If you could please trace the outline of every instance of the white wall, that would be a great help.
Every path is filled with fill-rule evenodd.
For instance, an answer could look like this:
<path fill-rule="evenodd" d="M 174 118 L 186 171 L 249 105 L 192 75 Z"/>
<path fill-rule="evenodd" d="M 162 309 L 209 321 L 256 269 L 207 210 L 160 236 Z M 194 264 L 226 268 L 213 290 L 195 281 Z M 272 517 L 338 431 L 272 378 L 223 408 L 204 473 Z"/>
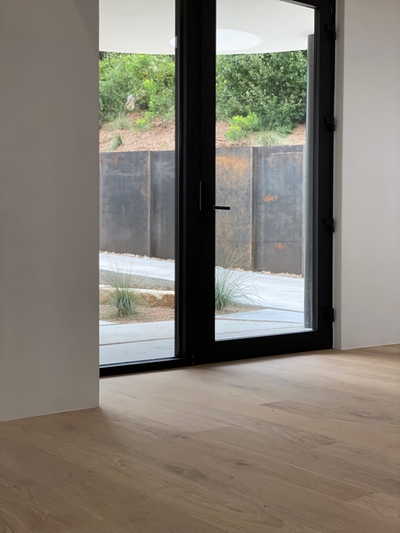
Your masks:
<path fill-rule="evenodd" d="M 98 402 L 98 114 L 98 0 L 0 0 L 0 342 L 0 420 L 96 406 Z"/>
<path fill-rule="evenodd" d="M 338 228 L 335 238 L 334 292 L 337 321 L 335 325 L 335 347 L 343 349 L 357 347 L 399 343 L 400 337 L 400 0 L 339 0 L 338 27 L 337 114 L 335 191 L 336 213 Z"/>

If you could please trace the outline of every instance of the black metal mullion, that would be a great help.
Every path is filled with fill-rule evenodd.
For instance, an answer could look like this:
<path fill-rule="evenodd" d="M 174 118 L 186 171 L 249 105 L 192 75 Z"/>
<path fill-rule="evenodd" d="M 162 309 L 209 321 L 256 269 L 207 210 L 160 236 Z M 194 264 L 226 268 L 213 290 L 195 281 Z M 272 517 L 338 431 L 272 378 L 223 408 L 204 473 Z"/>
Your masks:
<path fill-rule="evenodd" d="M 201 175 L 198 163 L 201 157 L 201 133 L 196 123 L 201 112 L 200 103 L 200 79 L 198 66 L 201 59 L 199 15 L 200 8 L 199 3 L 186 0 L 177 0 L 178 27 L 177 97 L 176 117 L 177 131 L 177 153 L 176 167 L 178 187 L 177 196 L 177 224 L 178 230 L 176 234 L 177 264 L 175 285 L 176 293 L 175 303 L 176 309 L 175 327 L 176 335 L 176 356 L 185 358 L 190 365 L 194 356 L 193 348 L 198 343 L 196 321 L 197 308 L 190 311 L 190 302 L 195 296 L 192 281 L 193 275 L 198 275 L 198 266 L 193 259 L 199 255 L 198 247 L 200 228 L 198 191 L 196 187 Z"/>
<path fill-rule="evenodd" d="M 333 130 L 327 126 L 327 119 L 333 117 L 334 111 L 334 78 L 335 56 L 335 42 L 330 38 L 329 29 L 335 25 L 335 1 L 327 1 L 321 9 L 316 10 L 316 26 L 317 30 L 315 47 L 316 51 L 315 102 L 315 116 L 314 126 L 315 130 L 314 159 L 315 164 L 314 217 L 315 226 L 314 263 L 315 280 L 314 287 L 314 312 L 317 318 L 317 330 L 320 336 L 332 347 L 333 337 L 332 321 L 326 314 L 326 309 L 332 309 L 333 296 L 332 292 L 333 280 L 333 236 L 325 224 L 325 220 L 333 218 L 333 175 L 334 137 Z"/>
<path fill-rule="evenodd" d="M 100 366 L 100 377 L 116 376 L 118 375 L 152 371 L 158 371 L 184 367 L 188 366 L 185 359 L 174 357 L 170 358 L 124 363 L 119 363 Z"/>
<path fill-rule="evenodd" d="M 192 362 L 211 340 L 213 323 L 210 311 L 214 309 L 214 291 L 213 242 L 215 233 L 214 218 L 215 158 L 215 75 L 216 5 L 215 0 L 203 0 L 196 2 L 189 0 L 178 0 L 179 26 L 178 47 L 178 102 L 177 133 L 179 140 L 177 161 L 178 177 L 178 219 L 179 231 L 177 236 L 178 264 L 176 284 L 177 290 L 177 318 L 176 322 L 177 356 L 186 358 L 187 362 Z"/>
<path fill-rule="evenodd" d="M 203 354 L 208 352 L 214 343 L 215 322 L 214 318 L 215 308 L 215 211 L 214 206 L 216 202 L 216 168 L 215 164 L 216 144 L 216 26 L 217 0 L 200 0 L 203 7 L 201 20 L 202 28 L 201 78 L 202 88 L 201 101 L 202 111 L 201 121 L 202 151 L 201 157 L 202 173 L 201 247 L 200 258 L 201 262 L 200 283 L 201 291 L 199 295 L 202 301 L 200 306 L 201 318 L 199 322 L 201 340 L 197 352 L 197 363 L 201 360 Z"/>

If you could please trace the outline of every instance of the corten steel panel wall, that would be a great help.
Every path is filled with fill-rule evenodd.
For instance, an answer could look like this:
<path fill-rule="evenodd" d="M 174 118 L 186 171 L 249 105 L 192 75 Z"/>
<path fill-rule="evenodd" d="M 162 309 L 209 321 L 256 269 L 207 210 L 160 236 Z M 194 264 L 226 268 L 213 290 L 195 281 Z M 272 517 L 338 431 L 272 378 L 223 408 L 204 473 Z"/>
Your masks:
<path fill-rule="evenodd" d="M 122 253 L 133 253 L 141 255 L 149 255 L 150 243 L 150 151 L 102 154 L 100 173 L 100 250 Z"/>
<path fill-rule="evenodd" d="M 266 147 L 254 149 L 254 222 L 253 226 L 254 244 L 254 269 L 259 270 L 267 270 L 273 272 L 301 274 L 303 270 L 302 235 L 303 223 L 303 197 L 304 175 L 303 167 L 304 155 L 304 146 L 289 146 L 287 147 Z"/>
<path fill-rule="evenodd" d="M 236 147 L 217 149 L 216 161 L 217 183 L 217 204 L 231 207 L 231 211 L 218 211 L 216 222 L 217 266 L 227 266 L 234 264 L 244 268 L 271 271 L 277 273 L 287 272 L 301 275 L 303 268 L 302 245 L 304 166 L 304 151 L 302 146 L 266 148 Z M 175 259 L 174 240 L 175 156 L 173 151 L 101 153 L 101 249 L 105 251 L 136 254 L 168 259 Z"/>
<path fill-rule="evenodd" d="M 229 266 L 233 263 L 238 266 L 248 269 L 252 269 L 252 254 L 253 250 L 252 237 L 252 190 L 253 186 L 252 165 L 252 147 L 236 148 L 218 148 L 216 156 L 216 204 L 231 207 L 231 211 L 216 211 L 216 262 L 218 266 Z"/>
<path fill-rule="evenodd" d="M 151 193 L 150 216 L 151 233 L 150 246 L 150 256 L 159 258 L 170 259 L 175 259 L 175 237 L 174 233 L 175 221 L 175 151 L 151 152 Z"/>
<path fill-rule="evenodd" d="M 4 420 L 96 406 L 98 402 L 98 250 L 99 245 L 98 202 L 99 187 L 98 164 L 98 0 L 1 0 L 0 5 L 0 202 L 0 419 Z"/>

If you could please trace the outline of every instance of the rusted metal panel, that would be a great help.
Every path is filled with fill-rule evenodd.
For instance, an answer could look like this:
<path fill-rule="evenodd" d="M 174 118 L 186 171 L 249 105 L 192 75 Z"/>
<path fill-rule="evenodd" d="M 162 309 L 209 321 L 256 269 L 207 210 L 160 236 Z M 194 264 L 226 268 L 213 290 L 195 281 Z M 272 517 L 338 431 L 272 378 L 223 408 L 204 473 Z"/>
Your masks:
<path fill-rule="evenodd" d="M 101 154 L 100 163 L 100 250 L 122 253 L 129 253 L 143 255 L 150 255 L 150 152 L 118 152 L 120 153 Z"/>
<path fill-rule="evenodd" d="M 160 151 L 151 153 L 151 201 L 150 214 L 151 236 L 150 242 L 151 256 L 164 259 L 175 259 L 175 237 L 174 233 L 175 229 L 175 151 Z"/>
<path fill-rule="evenodd" d="M 294 274 L 302 274 L 303 190 L 304 164 L 302 146 L 257 148 L 245 147 L 218 148 L 216 154 L 217 193 L 216 204 L 231 206 L 231 211 L 216 211 L 216 249 L 218 266 L 239 266 L 246 269 L 264 270 L 277 273 L 288 272 Z M 101 154 L 101 249 L 121 253 L 130 253 L 174 260 L 175 186 L 175 153 L 171 151 L 159 152 L 134 152 Z"/>
<path fill-rule="evenodd" d="M 251 269 L 252 265 L 252 147 L 232 147 L 230 148 L 217 148 L 216 153 L 216 201 L 217 205 L 231 206 L 231 211 L 216 211 L 216 260 L 217 266 L 232 266 L 232 263 L 242 268 Z"/>
<path fill-rule="evenodd" d="M 303 146 L 284 146 L 253 148 L 254 186 L 253 205 L 254 213 L 253 224 L 254 246 L 254 269 L 281 273 L 302 274 L 303 195 Z"/>

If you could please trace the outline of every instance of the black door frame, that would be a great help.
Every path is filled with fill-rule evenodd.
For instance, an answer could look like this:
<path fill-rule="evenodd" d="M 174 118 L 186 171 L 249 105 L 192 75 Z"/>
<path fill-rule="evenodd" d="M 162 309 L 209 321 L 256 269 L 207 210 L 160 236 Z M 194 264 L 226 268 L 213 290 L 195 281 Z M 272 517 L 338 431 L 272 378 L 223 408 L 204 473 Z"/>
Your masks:
<path fill-rule="evenodd" d="M 100 376 L 170 368 L 332 348 L 333 339 L 332 308 L 333 262 L 333 239 L 330 222 L 333 216 L 333 141 L 335 38 L 335 0 L 281 0 L 315 9 L 315 58 L 313 164 L 314 171 L 313 212 L 313 331 L 242 339 L 215 341 L 214 335 L 215 217 L 215 80 L 216 67 L 216 0 L 176 0 L 176 25 L 178 42 L 176 60 L 176 165 L 177 179 L 176 202 L 175 327 L 175 357 L 169 359 L 101 366 Z"/>

